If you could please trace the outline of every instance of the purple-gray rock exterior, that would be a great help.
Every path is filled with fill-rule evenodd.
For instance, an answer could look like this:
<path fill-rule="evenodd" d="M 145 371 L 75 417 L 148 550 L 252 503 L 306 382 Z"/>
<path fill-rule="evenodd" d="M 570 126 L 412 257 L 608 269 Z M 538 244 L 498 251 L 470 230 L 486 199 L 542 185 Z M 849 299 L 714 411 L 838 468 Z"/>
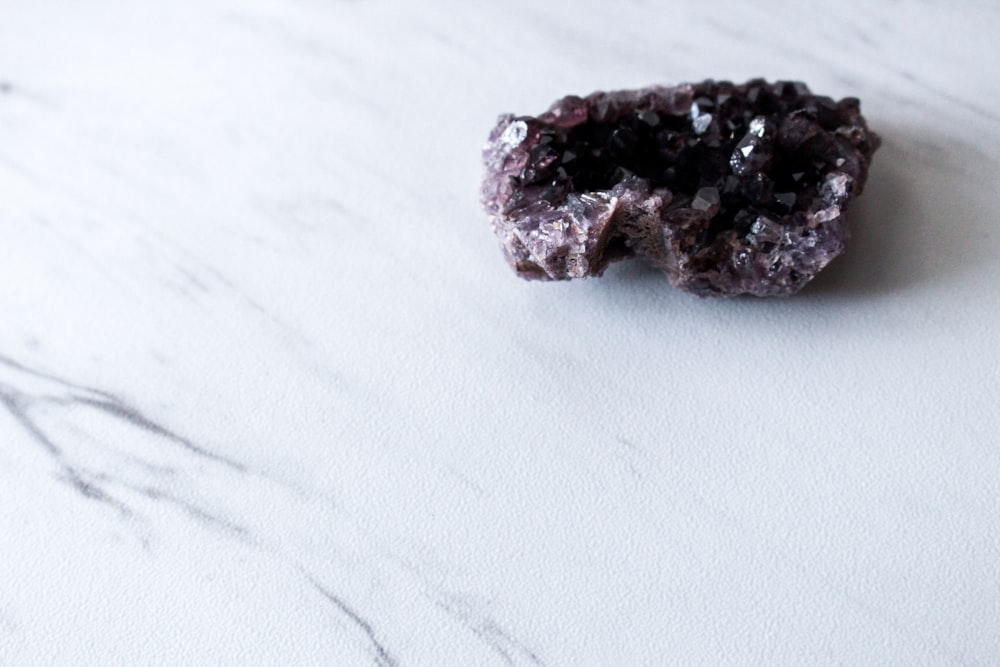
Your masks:
<path fill-rule="evenodd" d="M 600 275 L 612 261 L 635 256 L 665 271 L 675 287 L 700 295 L 786 295 L 795 293 L 844 249 L 849 235 L 845 214 L 852 199 L 861 194 L 879 137 L 868 129 L 857 98 L 834 99 L 811 94 L 805 83 L 784 81 L 771 83 L 758 79 L 740 85 L 714 81 L 564 97 L 539 117 L 501 115 L 484 151 L 483 203 L 509 262 L 519 276 L 529 279 L 560 280 Z"/>

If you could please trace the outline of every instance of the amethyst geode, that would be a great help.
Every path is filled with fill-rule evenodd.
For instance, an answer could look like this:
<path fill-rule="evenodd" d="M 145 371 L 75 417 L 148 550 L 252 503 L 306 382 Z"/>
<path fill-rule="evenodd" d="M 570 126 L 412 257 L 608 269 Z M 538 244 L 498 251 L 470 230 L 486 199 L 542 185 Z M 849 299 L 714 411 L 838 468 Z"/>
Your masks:
<path fill-rule="evenodd" d="M 758 79 L 740 85 L 715 81 L 562 98 L 540 117 L 501 115 L 484 152 L 486 170 L 482 198 L 510 264 L 523 279 L 557 280 L 600 275 L 611 261 L 635 255 L 666 272 L 674 286 L 699 295 L 786 295 L 796 292 L 844 249 L 848 234 L 845 212 L 851 200 L 862 193 L 872 155 L 881 142 L 867 127 L 857 99 L 816 96 L 801 82 L 768 83 Z"/>

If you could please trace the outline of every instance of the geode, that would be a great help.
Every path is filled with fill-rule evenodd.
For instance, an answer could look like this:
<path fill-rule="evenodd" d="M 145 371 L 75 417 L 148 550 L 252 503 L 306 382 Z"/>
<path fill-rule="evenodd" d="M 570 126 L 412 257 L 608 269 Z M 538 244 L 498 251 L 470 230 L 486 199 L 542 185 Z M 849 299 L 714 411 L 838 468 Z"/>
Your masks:
<path fill-rule="evenodd" d="M 484 151 L 486 171 L 481 197 L 510 264 L 523 279 L 559 280 L 601 275 L 610 262 L 633 256 L 665 271 L 673 285 L 698 295 L 789 295 L 799 290 L 844 249 L 849 235 L 845 214 L 850 202 L 863 191 L 872 156 L 881 139 L 868 129 L 857 98 L 833 99 L 812 94 L 802 82 L 753 80 L 741 85 L 714 81 L 564 97 L 539 117 L 501 115 Z"/>

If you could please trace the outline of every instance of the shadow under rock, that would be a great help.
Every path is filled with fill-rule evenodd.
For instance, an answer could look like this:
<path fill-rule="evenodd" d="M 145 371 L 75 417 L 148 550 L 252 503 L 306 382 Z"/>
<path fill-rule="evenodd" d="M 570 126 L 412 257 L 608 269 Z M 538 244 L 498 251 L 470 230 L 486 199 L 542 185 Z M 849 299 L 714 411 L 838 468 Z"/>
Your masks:
<path fill-rule="evenodd" d="M 990 235 L 993 219 L 990 214 L 991 205 L 997 196 L 987 182 L 998 167 L 993 160 L 975 148 L 925 129 L 912 127 L 885 126 L 876 128 L 883 138 L 883 147 L 876 153 L 864 194 L 854 202 L 849 212 L 852 235 L 845 253 L 835 260 L 804 289 L 799 298 L 806 300 L 831 297 L 864 298 L 917 289 L 942 282 L 967 279 L 990 260 L 990 251 L 981 241 Z"/>

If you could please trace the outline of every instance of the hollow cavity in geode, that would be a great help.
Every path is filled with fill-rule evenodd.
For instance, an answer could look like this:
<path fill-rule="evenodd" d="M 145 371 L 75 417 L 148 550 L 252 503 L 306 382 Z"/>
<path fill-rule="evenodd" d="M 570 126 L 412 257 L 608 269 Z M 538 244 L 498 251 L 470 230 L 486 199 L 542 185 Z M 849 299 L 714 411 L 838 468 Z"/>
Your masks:
<path fill-rule="evenodd" d="M 636 256 L 665 271 L 675 286 L 700 295 L 784 295 L 796 292 L 844 249 L 849 233 L 844 214 L 851 200 L 862 192 L 870 161 L 880 142 L 861 116 L 859 100 L 813 96 L 804 83 L 753 80 L 741 85 L 715 81 L 562 98 L 540 117 L 501 115 L 484 152 L 483 201 L 509 262 L 522 278 L 556 280 L 600 275 L 611 261 Z"/>

